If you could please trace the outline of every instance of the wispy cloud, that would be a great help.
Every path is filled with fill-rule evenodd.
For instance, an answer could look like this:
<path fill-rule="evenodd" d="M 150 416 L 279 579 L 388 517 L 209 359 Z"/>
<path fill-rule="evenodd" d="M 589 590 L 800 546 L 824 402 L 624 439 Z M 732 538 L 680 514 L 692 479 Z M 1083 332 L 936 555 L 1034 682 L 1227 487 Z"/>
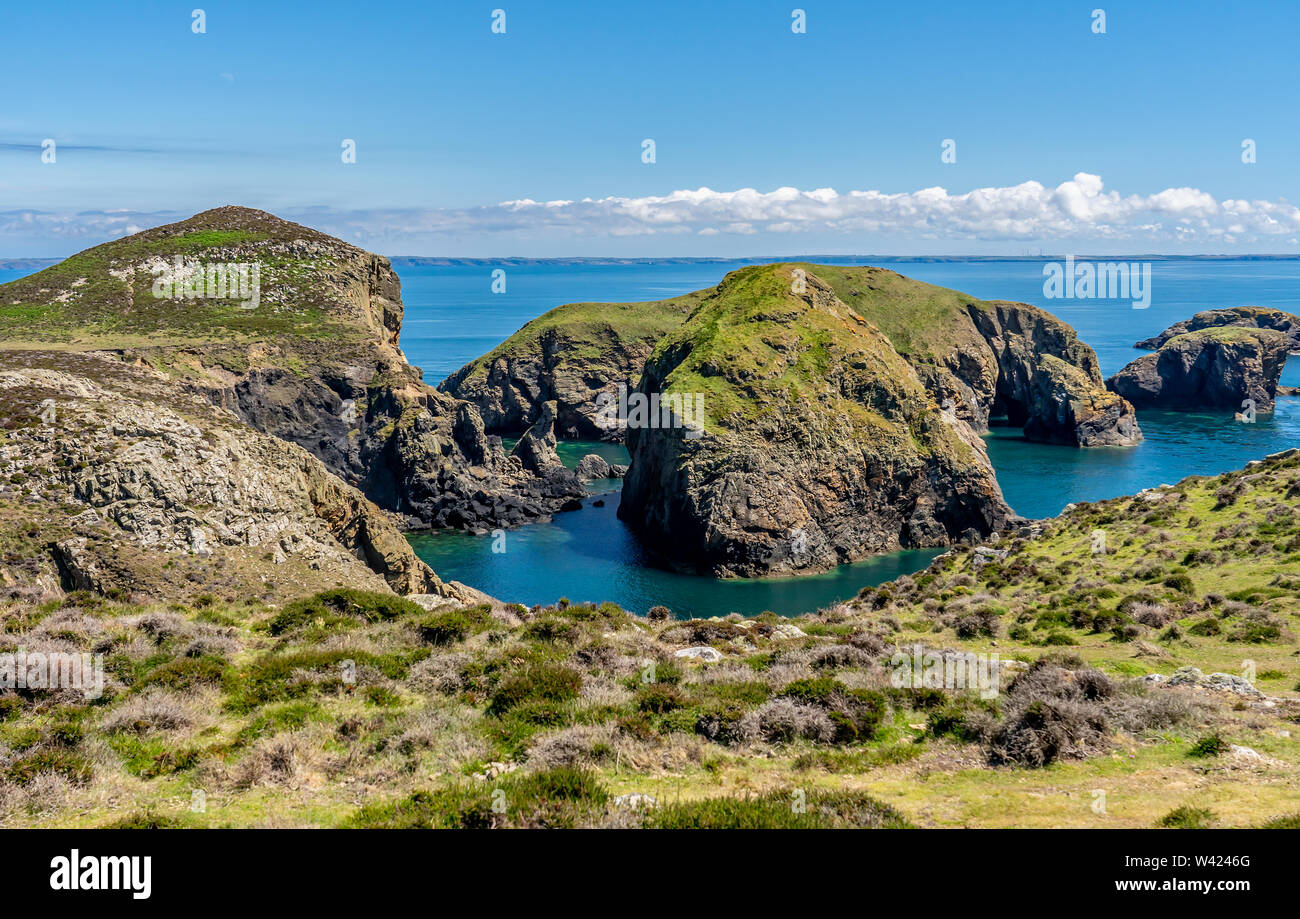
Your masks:
<path fill-rule="evenodd" d="M 678 235 L 787 236 L 806 233 L 854 238 L 869 234 L 909 240 L 1066 240 L 1125 241 L 1145 244 L 1202 242 L 1240 245 L 1291 242 L 1300 231 L 1300 209 L 1285 200 L 1219 199 L 1197 188 L 1169 188 L 1149 194 L 1126 194 L 1106 189 L 1100 176 L 1080 173 L 1052 188 L 1035 181 L 954 193 L 938 186 L 905 193 L 781 187 L 766 193 L 747 188 L 730 191 L 680 190 L 662 196 L 585 198 L 580 200 L 514 200 L 486 206 L 450 209 L 403 208 L 347 210 L 319 207 L 284 210 L 280 215 L 350 239 L 455 237 L 467 234 L 516 238 Z M 189 215 L 179 213 L 118 211 L 56 212 L 22 210 L 0 212 L 0 235 L 34 232 L 63 237 L 107 238 L 127 232 L 129 227 L 153 226 Z"/>

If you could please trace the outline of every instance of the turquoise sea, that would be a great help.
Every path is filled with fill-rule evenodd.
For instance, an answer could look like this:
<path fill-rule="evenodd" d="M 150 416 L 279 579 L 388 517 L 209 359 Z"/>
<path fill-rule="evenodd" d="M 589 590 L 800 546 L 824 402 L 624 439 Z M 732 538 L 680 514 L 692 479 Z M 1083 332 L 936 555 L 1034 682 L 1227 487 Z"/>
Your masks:
<path fill-rule="evenodd" d="M 534 604 L 558 600 L 611 600 L 639 613 L 661 603 L 681 615 L 755 614 L 768 609 L 784 615 L 805 612 L 855 594 L 859 589 L 925 567 L 935 552 L 905 552 L 844 566 L 821 576 L 729 582 L 676 574 L 648 566 L 635 539 L 616 516 L 618 482 L 592 483 L 597 495 L 580 511 L 557 515 L 553 522 L 507 531 L 505 553 L 493 552 L 493 538 L 454 533 L 412 535 L 414 547 L 446 579 L 461 580 L 506 600 Z M 460 366 L 494 347 L 531 319 L 564 302 L 657 300 L 710 286 L 746 262 L 650 260 L 628 264 L 563 263 L 410 265 L 397 261 L 407 311 L 401 341 L 408 358 L 435 384 Z M 1230 414 L 1139 413 L 1146 441 L 1138 447 L 1081 450 L 1025 442 L 1014 429 L 994 429 L 987 441 L 1006 499 L 1017 512 L 1030 517 L 1055 516 L 1066 503 L 1125 495 L 1190 475 L 1218 473 L 1300 443 L 1300 399 L 1281 398 L 1273 415 L 1260 414 L 1255 425 L 1236 423 Z M 1113 373 L 1140 353 L 1132 344 L 1202 309 L 1254 304 L 1300 313 L 1300 260 L 1213 259 L 1152 261 L 1152 305 L 1143 311 L 1117 300 L 1047 300 L 1043 295 L 1043 260 L 908 261 L 799 256 L 805 260 L 843 264 L 875 264 L 927 282 L 961 290 L 981 298 L 1023 301 L 1039 305 L 1071 324 L 1097 352 L 1104 375 Z M 573 465 L 586 452 L 600 452 L 612 461 L 628 461 L 619 445 L 562 444 L 562 459 Z M 1300 386 L 1300 357 L 1289 363 L 1282 382 Z M 492 270 L 505 269 L 506 292 L 492 293 Z M 0 283 L 27 273 L 0 270 Z"/>

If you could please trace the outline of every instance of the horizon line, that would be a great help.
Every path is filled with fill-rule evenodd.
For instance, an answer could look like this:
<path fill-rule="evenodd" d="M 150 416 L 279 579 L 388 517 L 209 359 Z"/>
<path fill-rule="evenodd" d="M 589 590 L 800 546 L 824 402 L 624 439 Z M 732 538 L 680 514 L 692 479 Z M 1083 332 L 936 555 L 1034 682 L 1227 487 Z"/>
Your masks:
<path fill-rule="evenodd" d="M 653 256 L 615 255 L 528 256 L 524 255 L 475 256 L 461 255 L 387 255 L 389 261 L 410 263 L 429 262 L 491 263 L 510 262 L 683 262 L 713 263 L 742 261 L 772 263 L 807 262 L 822 258 L 916 262 L 939 261 L 1051 261 L 1069 258 L 1076 260 L 1146 260 L 1169 261 L 1219 260 L 1300 260 L 1300 253 L 1123 253 L 1119 254 L 1067 253 L 1027 255 L 928 254 L 894 255 L 879 253 L 856 254 L 816 253 L 797 255 L 702 256 L 670 255 Z M 60 257 L 30 256 L 0 257 L 0 270 L 12 265 L 40 263 L 57 264 L 80 253 Z"/>

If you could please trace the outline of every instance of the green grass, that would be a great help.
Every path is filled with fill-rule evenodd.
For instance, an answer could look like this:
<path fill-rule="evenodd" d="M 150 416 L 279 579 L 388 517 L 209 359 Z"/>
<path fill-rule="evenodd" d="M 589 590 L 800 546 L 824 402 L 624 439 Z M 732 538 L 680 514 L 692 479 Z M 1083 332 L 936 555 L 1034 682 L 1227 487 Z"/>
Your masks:
<path fill-rule="evenodd" d="M 657 829 L 817 829 L 842 828 L 908 828 L 911 824 L 894 809 L 861 792 L 807 792 L 801 788 L 787 791 L 774 791 L 750 798 L 709 798 L 661 805 L 647 816 L 645 826 Z"/>

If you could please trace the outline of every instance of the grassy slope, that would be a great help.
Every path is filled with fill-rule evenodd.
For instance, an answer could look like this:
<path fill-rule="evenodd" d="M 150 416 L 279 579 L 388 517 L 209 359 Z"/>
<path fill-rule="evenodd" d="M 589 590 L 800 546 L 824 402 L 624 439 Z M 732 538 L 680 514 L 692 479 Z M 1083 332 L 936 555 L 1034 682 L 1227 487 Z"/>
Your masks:
<path fill-rule="evenodd" d="M 1300 456 L 1217 477 L 1189 479 L 1161 492 L 1077 507 L 1033 539 L 1003 540 L 1007 559 L 975 569 L 970 549 L 955 550 L 918 576 L 901 579 L 824 613 L 794 619 L 807 636 L 782 638 L 771 615 L 739 621 L 645 622 L 608 605 L 515 610 L 523 621 L 494 618 L 484 607 L 431 615 L 392 597 L 348 594 L 283 608 L 202 598 L 187 605 L 144 608 L 81 595 L 49 600 L 1 592 L 7 645 L 104 648 L 115 685 L 100 703 L 0 694 L 0 813 L 9 825 L 183 824 L 188 825 L 829 825 L 1150 826 L 1179 806 L 1209 808 L 1213 825 L 1251 826 L 1298 809 L 1300 757 L 1294 738 L 1300 713 L 1295 631 L 1300 604 Z M 1119 694 L 1135 706 L 1179 699 L 1180 718 L 1123 731 L 1112 722 L 1086 758 L 1066 757 L 1046 766 L 990 765 L 985 741 L 967 736 L 981 717 L 1012 718 L 1015 686 L 991 705 L 962 692 L 891 689 L 886 678 L 889 653 L 916 641 L 1026 661 L 1070 655 L 1116 680 L 1188 666 L 1237 674 L 1248 659 L 1272 707 L 1235 696 L 1130 683 Z M 782 696 L 799 701 L 796 724 L 838 717 L 835 737 L 708 739 L 707 724 L 733 727 Z M 1212 733 L 1261 753 L 1261 761 L 1189 755 L 1196 741 Z M 727 660 L 705 665 L 671 658 L 674 647 L 715 646 Z M 652 794 L 665 806 L 644 815 L 614 802 L 625 793 Z M 355 687 L 342 685 L 341 660 L 357 661 Z M 808 817 L 787 807 L 797 791 L 814 804 Z M 1132 621 L 1156 609 L 1169 621 L 1147 628 Z M 188 810 L 194 788 L 208 796 L 205 814 Z M 495 762 L 518 766 L 503 776 L 478 779 Z M 1092 552 L 1095 530 L 1106 532 L 1107 552 Z M 1106 814 L 1091 808 L 1098 788 L 1107 794 Z M 496 790 L 504 792 L 505 812 L 492 810 Z M 40 768 L 65 778 L 32 778 Z"/>
<path fill-rule="evenodd" d="M 251 222 L 266 229 L 208 229 L 200 215 L 180 225 L 189 231 L 174 236 L 151 231 L 88 249 L 37 273 L 0 286 L 0 339 L 5 346 L 67 344 L 83 347 L 135 347 L 291 338 L 327 341 L 349 336 L 349 329 L 331 319 L 325 304 L 312 301 L 311 289 L 314 273 L 332 268 L 330 259 L 297 257 L 274 248 L 300 236 L 319 237 L 315 232 L 279 221 Z M 268 303 L 265 298 L 258 309 L 243 309 L 237 300 L 161 299 L 152 296 L 153 275 L 146 270 L 120 277 L 113 274 L 153 256 L 215 262 L 251 260 L 239 254 L 266 244 L 273 248 L 259 253 L 262 291 L 282 290 L 298 292 L 284 302 Z"/>
<path fill-rule="evenodd" d="M 573 303 L 560 306 L 531 321 L 491 351 L 471 363 L 465 375 L 466 380 L 485 377 L 489 366 L 502 356 L 528 357 L 540 353 L 540 342 L 547 334 L 558 333 L 566 344 L 560 359 L 571 358 L 597 362 L 606 355 L 611 338 L 628 342 L 636 340 L 654 341 L 678 326 L 698 303 L 707 290 L 664 300 L 624 303 Z"/>
<path fill-rule="evenodd" d="M 978 336 L 973 336 L 966 310 L 968 303 L 987 309 L 986 303 L 961 292 L 914 280 L 883 268 L 804 264 L 799 266 L 821 278 L 833 288 L 840 299 L 880 328 L 899 352 L 910 359 L 932 363 L 955 348 L 977 342 Z"/>

